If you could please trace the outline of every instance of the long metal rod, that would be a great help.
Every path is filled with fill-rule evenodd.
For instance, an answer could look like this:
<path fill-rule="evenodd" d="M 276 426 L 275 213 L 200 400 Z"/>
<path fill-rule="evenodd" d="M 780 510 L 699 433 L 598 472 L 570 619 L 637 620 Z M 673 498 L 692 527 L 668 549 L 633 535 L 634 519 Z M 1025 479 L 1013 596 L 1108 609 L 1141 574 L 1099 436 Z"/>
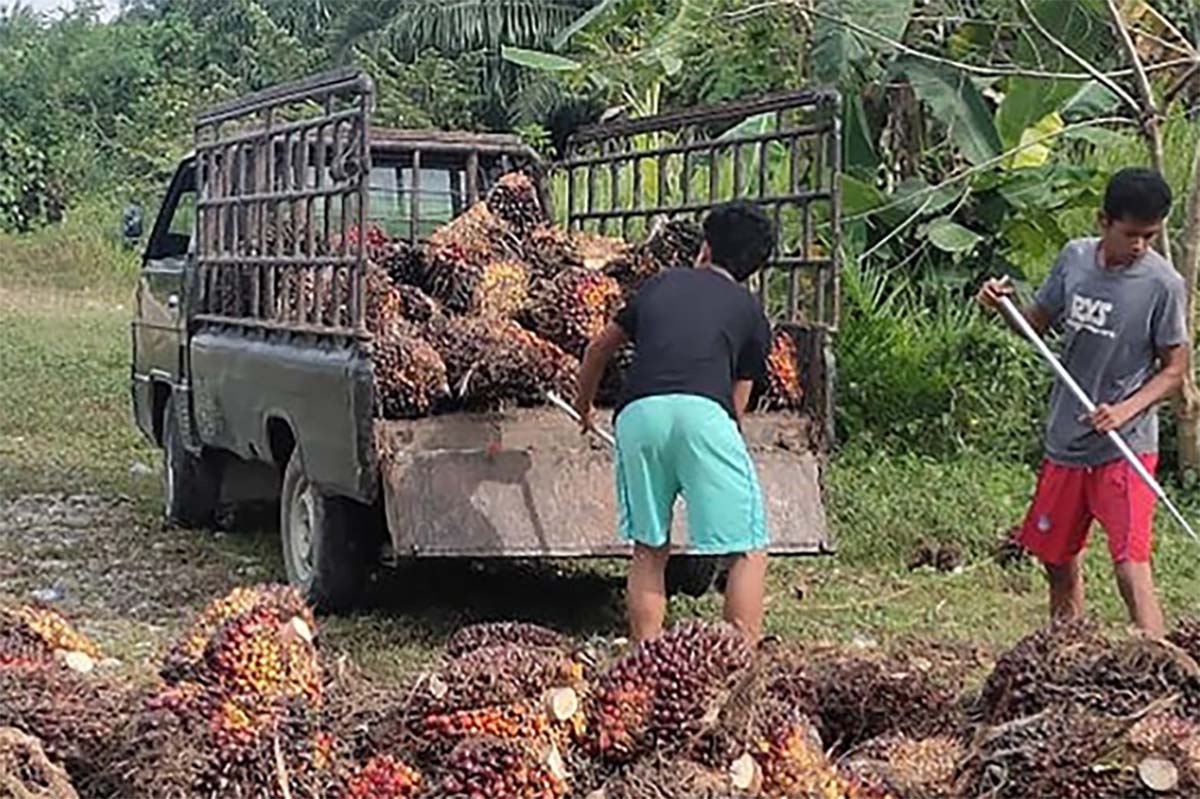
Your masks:
<path fill-rule="evenodd" d="M 1089 414 L 1094 412 L 1097 406 L 1071 375 L 1028 322 L 1020 311 L 1008 297 L 1000 297 L 1001 306 L 1006 315 L 1019 330 L 1033 345 L 1063 383 L 1074 395 Z M 1200 541 L 1198 536 L 1169 498 L 1161 485 L 1149 471 L 1116 430 L 1108 432 L 1108 436 L 1123 457 L 1163 503 L 1179 525 L 1193 539 Z"/>
<path fill-rule="evenodd" d="M 552 391 L 547 391 L 546 395 L 550 402 L 577 422 L 580 422 L 580 417 L 576 410 L 560 396 L 556 393 Z M 598 427 L 593 427 L 592 431 L 600 438 L 611 447 L 615 447 L 615 440 L 613 436 L 606 431 Z"/>

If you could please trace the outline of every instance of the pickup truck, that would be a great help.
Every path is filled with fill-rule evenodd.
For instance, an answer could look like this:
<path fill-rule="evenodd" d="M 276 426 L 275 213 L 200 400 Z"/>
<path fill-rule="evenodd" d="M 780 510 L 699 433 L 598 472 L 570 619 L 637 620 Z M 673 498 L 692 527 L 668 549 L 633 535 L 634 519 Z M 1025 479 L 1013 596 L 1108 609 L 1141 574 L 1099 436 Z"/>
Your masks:
<path fill-rule="evenodd" d="M 132 325 L 132 404 L 137 426 L 163 451 L 164 513 L 172 523 L 199 528 L 211 524 L 218 504 L 246 496 L 254 484 L 276 499 L 286 575 L 315 605 L 334 612 L 354 607 L 369 571 L 385 558 L 556 558 L 628 556 L 615 534 L 610 452 L 581 436 L 571 419 L 549 407 L 480 414 L 450 413 L 400 422 L 378 419 L 363 292 L 368 247 L 356 232 L 377 224 L 393 236 L 418 242 L 478 201 L 498 177 L 517 168 L 536 178 L 542 200 L 564 227 L 637 239 L 657 221 L 685 215 L 696 220 L 713 204 L 732 197 L 752 197 L 775 215 L 781 233 L 777 256 L 756 287 L 775 321 L 791 331 L 806 398 L 799 412 L 754 413 L 745 430 L 768 500 L 773 553 L 793 555 L 831 552 L 821 496 L 820 470 L 832 437 L 833 365 L 830 342 L 837 315 L 840 150 L 836 94 L 805 91 L 643 119 L 614 121 L 577 131 L 560 162 L 547 163 L 514 135 L 372 128 L 373 83 L 365 73 L 350 68 L 305 78 L 218 105 L 196 115 L 194 151 L 179 163 L 146 242 Z M 692 593 L 704 591 L 715 575 L 713 559 L 689 557 L 682 548 L 671 573 Z"/>

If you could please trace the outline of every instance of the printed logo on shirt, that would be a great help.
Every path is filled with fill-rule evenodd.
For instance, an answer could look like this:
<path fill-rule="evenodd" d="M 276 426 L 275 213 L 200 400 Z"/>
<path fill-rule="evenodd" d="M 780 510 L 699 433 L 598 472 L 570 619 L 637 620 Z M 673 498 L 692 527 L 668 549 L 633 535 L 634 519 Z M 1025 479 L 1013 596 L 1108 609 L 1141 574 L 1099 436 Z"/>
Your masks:
<path fill-rule="evenodd" d="M 1114 307 L 1113 303 L 1095 299 L 1076 294 L 1072 298 L 1069 315 L 1066 321 L 1067 326 L 1076 331 L 1082 330 L 1093 334 L 1111 338 L 1116 338 L 1116 331 L 1107 328 L 1108 318 Z"/>

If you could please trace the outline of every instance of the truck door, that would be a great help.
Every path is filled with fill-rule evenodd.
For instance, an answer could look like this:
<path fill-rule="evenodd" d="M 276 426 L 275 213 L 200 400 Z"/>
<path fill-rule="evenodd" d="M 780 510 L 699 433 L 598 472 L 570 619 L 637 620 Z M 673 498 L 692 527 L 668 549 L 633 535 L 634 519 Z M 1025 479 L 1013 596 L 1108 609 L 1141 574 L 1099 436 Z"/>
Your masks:
<path fill-rule="evenodd" d="M 188 263 L 193 247 L 193 231 L 195 215 L 194 164 L 190 160 L 181 165 L 172 179 L 147 245 L 137 290 L 137 311 L 134 323 L 134 379 L 147 393 L 154 382 L 167 382 L 173 387 L 182 387 L 185 374 L 186 283 L 188 275 Z M 146 402 L 138 402 L 139 422 L 151 412 Z"/>

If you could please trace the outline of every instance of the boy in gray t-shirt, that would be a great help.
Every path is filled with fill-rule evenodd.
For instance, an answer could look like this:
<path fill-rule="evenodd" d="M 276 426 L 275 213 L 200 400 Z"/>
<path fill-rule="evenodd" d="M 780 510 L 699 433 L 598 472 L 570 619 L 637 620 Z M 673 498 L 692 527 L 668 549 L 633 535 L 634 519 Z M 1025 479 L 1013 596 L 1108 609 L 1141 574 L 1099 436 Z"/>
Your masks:
<path fill-rule="evenodd" d="M 1120 456 L 1105 434 L 1117 429 L 1152 473 L 1157 465 L 1158 437 L 1157 404 L 1179 388 L 1189 363 L 1184 281 L 1165 259 L 1149 247 L 1167 218 L 1172 200 L 1170 188 L 1157 171 L 1133 168 L 1120 171 L 1109 181 L 1099 219 L 1101 238 L 1072 241 L 1062 250 L 1048 279 L 1022 314 L 1040 334 L 1052 328 L 1062 333 L 1063 365 L 1099 406 L 1090 416 L 1060 381 L 1054 385 L 1045 431 L 1046 453 L 1035 496 L 1018 540 L 1045 564 L 1049 576 L 1051 616 L 1073 618 L 1083 614 L 1082 552 L 1093 520 L 1105 528 L 1120 590 L 1133 621 L 1144 630 L 1161 635 L 1164 631 L 1162 614 L 1154 590 L 1150 562 L 1155 495 Z M 1006 280 L 991 280 L 983 286 L 977 299 L 994 310 L 1000 297 L 1013 294 Z"/>

